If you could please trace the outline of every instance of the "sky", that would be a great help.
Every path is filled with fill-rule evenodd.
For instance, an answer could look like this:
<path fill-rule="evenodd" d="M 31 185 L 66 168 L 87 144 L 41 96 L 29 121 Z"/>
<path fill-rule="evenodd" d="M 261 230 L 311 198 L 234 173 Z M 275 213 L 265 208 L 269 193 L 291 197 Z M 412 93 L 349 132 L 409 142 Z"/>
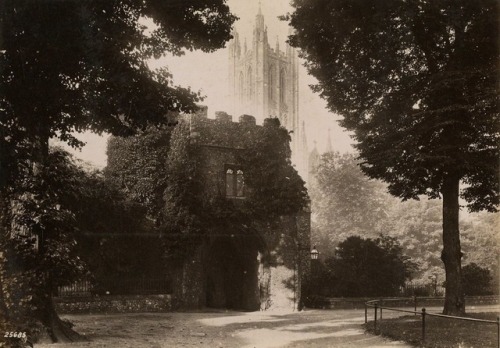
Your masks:
<path fill-rule="evenodd" d="M 180 57 L 167 56 L 149 63 L 151 68 L 167 67 L 173 75 L 174 84 L 190 88 L 195 91 L 199 91 L 207 97 L 201 104 L 207 105 L 209 117 L 213 117 L 215 111 L 223 111 L 228 110 L 227 103 L 228 99 L 228 53 L 226 49 L 221 49 L 213 53 L 189 52 Z M 333 150 L 343 153 L 353 151 L 351 144 L 353 143 L 348 133 L 336 123 L 341 117 L 330 112 L 326 108 L 326 102 L 312 92 L 309 86 L 317 81 L 313 77 L 308 75 L 301 60 L 299 70 L 299 116 L 305 122 L 309 151 L 316 147 L 320 153 L 325 152 L 329 131 Z M 277 17 L 293 10 L 288 0 L 228 0 L 227 2 L 232 12 L 239 18 L 234 27 L 239 32 L 241 43 L 246 39 L 250 45 L 256 15 L 260 5 L 268 31 L 268 41 L 273 48 L 278 37 L 280 49 L 284 50 L 289 26 L 286 22 L 280 21 Z M 102 168 L 106 166 L 106 149 L 107 135 L 100 136 L 87 132 L 76 136 L 87 143 L 81 151 L 71 151 L 79 158 L 97 167 Z M 233 119 L 237 119 L 237 115 L 233 115 Z"/>

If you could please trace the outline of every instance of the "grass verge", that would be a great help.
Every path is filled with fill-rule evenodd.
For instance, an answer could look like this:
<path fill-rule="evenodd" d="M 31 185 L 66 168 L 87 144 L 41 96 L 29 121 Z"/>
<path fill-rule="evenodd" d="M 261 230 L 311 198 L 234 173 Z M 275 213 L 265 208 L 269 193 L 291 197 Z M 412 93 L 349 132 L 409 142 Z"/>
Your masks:
<path fill-rule="evenodd" d="M 422 326 L 421 315 L 410 315 L 397 318 L 385 319 L 381 321 L 377 321 L 377 333 L 394 340 L 403 341 L 418 347 L 433 348 L 437 347 L 442 348 L 498 347 L 497 325 L 492 323 L 482 323 L 428 316 L 426 318 L 426 339 L 425 343 L 421 343 L 422 335 Z M 497 321 L 497 313 L 474 313 L 467 315 L 467 317 Z M 374 321 L 369 321 L 365 326 L 366 331 L 374 334 Z"/>

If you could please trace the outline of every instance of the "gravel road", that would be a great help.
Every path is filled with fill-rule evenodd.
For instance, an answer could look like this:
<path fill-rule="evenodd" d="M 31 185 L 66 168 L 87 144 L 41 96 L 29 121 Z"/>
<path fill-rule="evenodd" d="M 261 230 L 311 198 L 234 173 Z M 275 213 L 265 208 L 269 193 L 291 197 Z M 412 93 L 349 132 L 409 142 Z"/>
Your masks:
<path fill-rule="evenodd" d="M 246 313 L 229 311 L 158 313 L 94 315 L 66 315 L 62 317 L 73 322 L 77 331 L 87 337 L 88 341 L 68 344 L 35 344 L 36 348 L 128 347 L 139 348 L 192 347 L 238 347 L 249 348 L 294 347 L 392 347 L 397 348 L 410 347 L 400 342 L 392 342 L 380 337 L 367 334 L 363 331 L 364 310 L 307 310 L 300 312 L 289 313 L 277 312 L 252 312 Z"/>

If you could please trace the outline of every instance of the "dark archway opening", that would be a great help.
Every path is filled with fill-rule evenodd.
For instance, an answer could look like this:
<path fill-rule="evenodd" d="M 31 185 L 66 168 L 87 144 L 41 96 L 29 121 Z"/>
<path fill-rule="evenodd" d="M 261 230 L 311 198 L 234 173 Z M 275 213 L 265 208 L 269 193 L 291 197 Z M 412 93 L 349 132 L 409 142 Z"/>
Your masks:
<path fill-rule="evenodd" d="M 261 295 L 261 286 L 259 280 L 259 270 L 262 269 L 259 257 L 258 244 L 255 237 L 248 236 L 228 236 L 218 237 L 213 240 L 208 256 L 206 286 L 206 307 L 251 311 L 260 309 Z"/>

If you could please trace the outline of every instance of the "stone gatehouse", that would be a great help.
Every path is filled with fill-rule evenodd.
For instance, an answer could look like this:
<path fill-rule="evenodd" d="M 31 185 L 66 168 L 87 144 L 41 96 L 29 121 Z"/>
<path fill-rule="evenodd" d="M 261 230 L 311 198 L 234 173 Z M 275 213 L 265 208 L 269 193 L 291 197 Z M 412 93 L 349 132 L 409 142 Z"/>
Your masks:
<path fill-rule="evenodd" d="M 182 308 L 197 308 L 208 307 L 241 310 L 262 310 L 273 309 L 296 310 L 301 308 L 301 289 L 302 279 L 309 269 L 310 237 L 310 211 L 306 208 L 295 214 L 277 217 L 272 227 L 255 224 L 227 227 L 209 231 L 178 267 L 174 276 L 173 295 L 174 301 Z M 207 119 L 207 109 L 202 107 L 200 112 L 189 116 L 190 159 L 195 165 L 196 173 L 201 179 L 203 189 L 199 194 L 205 197 L 222 197 L 235 205 L 244 204 L 248 188 L 245 184 L 245 174 L 246 168 L 239 163 L 238 151 L 242 150 L 241 138 L 253 132 L 258 133 L 266 127 L 272 127 L 276 120 L 267 119 L 262 126 L 256 124 L 254 116 L 244 115 L 239 118 L 239 122 L 233 122 L 231 116 L 223 112 L 216 112 L 216 119 Z M 222 124 L 224 131 L 220 131 Z"/>

